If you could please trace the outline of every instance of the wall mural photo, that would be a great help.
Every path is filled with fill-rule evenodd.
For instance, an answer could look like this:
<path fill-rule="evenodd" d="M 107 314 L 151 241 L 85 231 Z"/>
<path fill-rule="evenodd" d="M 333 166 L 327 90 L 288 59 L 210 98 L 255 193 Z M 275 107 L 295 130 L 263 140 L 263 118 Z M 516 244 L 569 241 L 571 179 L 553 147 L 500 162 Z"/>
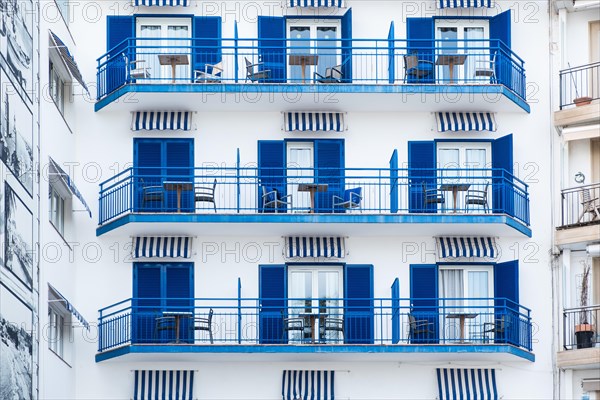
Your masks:
<path fill-rule="evenodd" d="M 32 325 L 33 314 L 31 309 L 22 302 L 8 289 L 0 283 L 0 366 L 0 399 L 13 400 L 32 399 L 33 395 L 32 388 L 32 373 L 33 365 L 32 352 L 33 348 Z"/>
<path fill-rule="evenodd" d="M 4 162 L 31 196 L 33 192 L 33 115 L 4 72 L 0 70 L 0 159 Z"/>
<path fill-rule="evenodd" d="M 32 0 L 0 0 L 0 52 L 11 74 L 14 78 L 16 83 L 29 97 L 32 92 L 33 86 L 33 24 L 34 8 Z"/>
<path fill-rule="evenodd" d="M 17 195 L 11 187 L 5 181 L 5 220 L 4 239 L 5 247 L 4 251 L 5 259 L 4 266 L 9 270 L 30 290 L 32 290 L 33 280 L 33 216 L 31 212 Z"/>

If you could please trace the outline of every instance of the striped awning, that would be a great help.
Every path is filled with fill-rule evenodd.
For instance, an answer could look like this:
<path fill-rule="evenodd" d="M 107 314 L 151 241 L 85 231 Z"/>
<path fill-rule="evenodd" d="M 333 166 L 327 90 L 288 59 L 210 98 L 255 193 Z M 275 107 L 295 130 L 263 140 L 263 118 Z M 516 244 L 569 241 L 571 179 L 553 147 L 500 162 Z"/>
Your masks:
<path fill-rule="evenodd" d="M 346 7 L 345 4 L 345 0 L 289 0 L 290 7 L 335 7 L 342 8 Z"/>
<path fill-rule="evenodd" d="M 84 89 L 89 93 L 89 91 L 85 83 L 82 75 L 80 71 L 76 62 L 73 57 L 70 53 L 67 47 L 57 35 L 50 31 L 50 38 L 54 47 L 57 49 L 59 54 L 65 65 L 74 79 L 81 84 Z"/>
<path fill-rule="evenodd" d="M 132 400 L 190 400 L 194 399 L 194 370 L 134 370 L 134 388 Z"/>
<path fill-rule="evenodd" d="M 496 131 L 496 123 L 494 113 L 467 113 L 445 112 L 436 113 L 437 125 L 438 132 L 455 131 Z"/>
<path fill-rule="evenodd" d="M 58 180 L 69 192 L 77 197 L 87 211 L 90 217 L 92 217 L 91 210 L 87 203 L 69 175 L 51 158 L 49 158 L 49 179 L 51 184 L 55 184 Z"/>
<path fill-rule="evenodd" d="M 286 254 L 288 258 L 322 257 L 329 258 L 345 258 L 345 237 L 286 237 L 286 245 L 287 249 Z"/>
<path fill-rule="evenodd" d="M 446 369 L 438 368 L 437 372 L 439 396 L 439 400 L 458 400 L 466 399 L 489 400 L 496 400 L 499 398 L 496 385 L 496 377 L 494 369 Z"/>
<path fill-rule="evenodd" d="M 85 328 L 89 330 L 89 324 L 86 320 L 68 300 L 57 290 L 51 285 L 48 285 L 50 293 L 53 298 L 49 298 L 48 302 L 57 302 L 61 304 L 64 308 L 66 310 L 74 316 Z"/>
<path fill-rule="evenodd" d="M 282 387 L 282 396 L 283 400 L 295 400 L 299 399 L 306 400 L 334 400 L 334 371 L 317 371 L 283 370 Z"/>
<path fill-rule="evenodd" d="M 138 6 L 182 6 L 186 7 L 189 6 L 190 0 L 133 0 L 132 4 L 137 7 Z"/>
<path fill-rule="evenodd" d="M 165 258 L 191 258 L 192 254 L 192 238 L 185 236 L 178 237 L 160 236 L 138 236 L 133 238 L 133 247 L 132 256 L 134 259 L 143 258 L 152 258 L 156 257 Z"/>
<path fill-rule="evenodd" d="M 490 258 L 492 259 L 498 257 L 499 253 L 495 238 L 491 237 L 437 237 L 437 250 L 439 259 L 454 258 L 470 258 L 474 257 L 483 258 Z"/>
<path fill-rule="evenodd" d="M 346 129 L 344 121 L 344 113 L 334 112 L 286 112 L 284 115 L 284 127 L 285 131 L 332 131 L 341 132 Z"/>
<path fill-rule="evenodd" d="M 441 9 L 446 8 L 494 8 L 494 0 L 437 0 L 437 7 Z"/>
<path fill-rule="evenodd" d="M 139 111 L 137 112 L 132 112 L 132 119 L 131 130 L 135 131 L 148 130 L 181 130 L 188 131 L 192 129 L 192 112 L 184 111 Z"/>

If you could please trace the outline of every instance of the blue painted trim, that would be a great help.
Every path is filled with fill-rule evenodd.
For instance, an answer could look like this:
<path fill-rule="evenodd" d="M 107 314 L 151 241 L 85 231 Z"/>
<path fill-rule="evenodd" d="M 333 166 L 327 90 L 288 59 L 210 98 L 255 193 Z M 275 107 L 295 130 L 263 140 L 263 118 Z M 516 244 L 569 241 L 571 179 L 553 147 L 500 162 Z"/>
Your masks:
<path fill-rule="evenodd" d="M 324 224 L 328 223 L 381 224 L 482 224 L 505 224 L 528 237 L 532 236 L 532 230 L 522 223 L 506 215 L 451 215 L 429 214 L 393 215 L 323 214 L 312 215 L 308 214 L 244 214 L 232 215 L 183 213 L 179 214 L 172 213 L 156 214 L 152 213 L 136 214 L 131 213 L 96 228 L 96 235 L 100 236 L 129 223 L 311 223 Z"/>
<path fill-rule="evenodd" d="M 95 112 L 99 111 L 128 93 L 263 93 L 267 94 L 280 93 L 306 93 L 312 95 L 319 93 L 329 94 L 338 93 L 382 93 L 414 95 L 424 94 L 485 94 L 491 96 L 504 95 L 527 113 L 531 112 L 530 107 L 526 101 L 504 86 L 500 85 L 425 85 L 413 84 L 391 85 L 345 84 L 325 85 L 303 84 L 244 84 L 226 83 L 219 85 L 177 84 L 129 84 L 122 86 L 95 103 Z"/>
<path fill-rule="evenodd" d="M 511 345 L 498 345 L 494 344 L 486 345 L 353 345 L 308 345 L 304 346 L 290 345 L 201 345 L 183 345 L 131 345 L 96 354 L 95 359 L 97 363 L 129 354 L 181 354 L 186 353 L 197 354 L 216 353 L 231 354 L 296 354 L 300 353 L 307 354 L 365 354 L 374 353 L 383 354 L 390 353 L 394 354 L 411 353 L 460 354 L 470 353 L 503 354 L 510 354 L 531 362 L 535 362 L 535 354 Z"/>

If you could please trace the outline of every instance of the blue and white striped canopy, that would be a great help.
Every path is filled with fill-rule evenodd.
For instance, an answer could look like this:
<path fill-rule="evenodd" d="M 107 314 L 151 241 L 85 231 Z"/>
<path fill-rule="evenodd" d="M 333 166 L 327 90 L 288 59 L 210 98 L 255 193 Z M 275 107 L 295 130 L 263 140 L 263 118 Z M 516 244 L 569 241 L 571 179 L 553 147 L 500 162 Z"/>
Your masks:
<path fill-rule="evenodd" d="M 132 123 L 131 128 L 133 131 L 148 130 L 182 130 L 187 131 L 192 129 L 192 112 L 186 111 L 169 111 L 165 112 L 155 111 L 141 111 L 137 112 L 132 112 Z"/>
<path fill-rule="evenodd" d="M 285 131 L 333 131 L 340 132 L 346 129 L 344 122 L 344 113 L 334 112 L 286 112 L 284 115 L 284 123 Z"/>
<path fill-rule="evenodd" d="M 87 321 L 69 301 L 57 290 L 51 285 L 48 285 L 51 292 L 56 299 L 48 301 L 56 301 L 61 303 L 65 310 L 72 314 L 84 327 L 89 330 L 89 324 Z"/>
<path fill-rule="evenodd" d="M 134 370 L 134 392 L 132 398 L 134 400 L 191 400 L 195 398 L 194 393 L 194 370 Z"/>
<path fill-rule="evenodd" d="M 439 259 L 454 258 L 470 258 L 474 257 L 483 258 L 488 258 L 493 259 L 499 257 L 499 252 L 495 238 L 491 237 L 437 237 L 437 247 Z"/>
<path fill-rule="evenodd" d="M 437 374 L 438 382 L 439 400 L 461 400 L 465 399 L 482 400 L 496 400 L 499 398 L 496 385 L 496 377 L 494 369 L 447 369 L 437 368 Z"/>
<path fill-rule="evenodd" d="M 189 0 L 133 0 L 133 5 L 137 7 L 138 6 L 182 6 L 186 7 L 189 6 Z"/>
<path fill-rule="evenodd" d="M 437 0 L 437 7 L 441 9 L 446 8 L 494 8 L 494 0 Z"/>
<path fill-rule="evenodd" d="M 83 196 L 76 186 L 72 179 L 52 158 L 49 158 L 49 178 L 51 183 L 57 182 L 53 180 L 56 176 L 68 190 L 71 194 L 75 195 L 86 209 L 90 217 L 92 217 L 91 209 L 85 200 Z"/>
<path fill-rule="evenodd" d="M 324 257 L 327 258 L 341 258 L 345 257 L 345 239 L 342 237 L 286 237 L 286 254 L 288 258 Z"/>
<path fill-rule="evenodd" d="M 157 236 L 138 236 L 133 238 L 133 247 L 132 256 L 134 259 L 143 258 L 151 258 L 155 257 L 164 258 L 191 258 L 192 238 L 187 236 L 179 237 Z"/>
<path fill-rule="evenodd" d="M 439 132 L 454 131 L 496 131 L 496 125 L 494 113 L 473 113 L 441 112 L 436 114 L 437 124 L 437 128 Z"/>
<path fill-rule="evenodd" d="M 341 8 L 345 7 L 345 0 L 289 0 L 290 7 L 336 7 Z"/>
<path fill-rule="evenodd" d="M 333 400 L 335 395 L 334 388 L 335 371 L 315 371 L 283 370 L 282 387 L 282 396 L 283 400 L 295 400 L 299 399 L 306 400 Z"/>

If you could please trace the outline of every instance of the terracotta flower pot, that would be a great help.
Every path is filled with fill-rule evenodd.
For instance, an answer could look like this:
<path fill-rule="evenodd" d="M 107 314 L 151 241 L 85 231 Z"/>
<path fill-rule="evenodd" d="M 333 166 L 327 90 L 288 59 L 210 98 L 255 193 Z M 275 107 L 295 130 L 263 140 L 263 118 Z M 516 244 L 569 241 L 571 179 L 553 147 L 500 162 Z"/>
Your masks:
<path fill-rule="evenodd" d="M 590 104 L 593 98 L 586 96 L 582 97 L 579 97 L 574 99 L 573 101 L 574 103 L 577 107 Z"/>

